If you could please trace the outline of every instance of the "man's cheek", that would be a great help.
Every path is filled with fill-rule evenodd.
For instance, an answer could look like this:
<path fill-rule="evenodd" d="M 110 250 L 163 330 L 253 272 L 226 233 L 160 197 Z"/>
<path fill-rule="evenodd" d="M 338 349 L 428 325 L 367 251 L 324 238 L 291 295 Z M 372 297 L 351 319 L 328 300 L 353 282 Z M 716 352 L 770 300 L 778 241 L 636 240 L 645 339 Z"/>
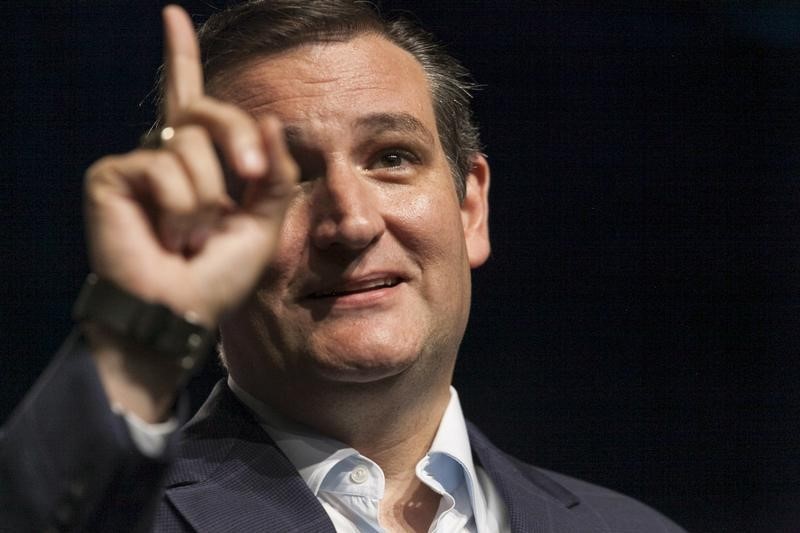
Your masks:
<path fill-rule="evenodd" d="M 266 271 L 273 285 L 281 279 L 285 279 L 301 264 L 306 254 L 306 250 L 310 228 L 306 211 L 298 207 L 287 212 L 279 237 L 278 246 L 272 261 Z"/>

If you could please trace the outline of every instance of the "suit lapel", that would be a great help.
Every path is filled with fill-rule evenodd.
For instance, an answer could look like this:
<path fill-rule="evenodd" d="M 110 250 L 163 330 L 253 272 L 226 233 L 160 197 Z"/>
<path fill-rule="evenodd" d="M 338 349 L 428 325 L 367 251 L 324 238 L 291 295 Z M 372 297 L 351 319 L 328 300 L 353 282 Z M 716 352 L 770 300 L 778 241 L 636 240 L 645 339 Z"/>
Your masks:
<path fill-rule="evenodd" d="M 235 531 L 299 531 L 334 533 L 334 528 L 325 511 L 290 462 L 223 382 L 219 382 L 202 408 L 185 429 L 179 455 L 166 480 L 166 498 L 193 528 L 200 532 Z"/>
<path fill-rule="evenodd" d="M 495 447 L 476 427 L 468 423 L 469 436 L 473 454 L 492 480 L 506 505 L 511 532 L 544 532 L 557 531 L 561 533 L 573 532 L 578 533 L 603 532 L 607 531 L 605 524 L 585 512 L 577 496 L 538 469 L 515 460 Z"/>
<path fill-rule="evenodd" d="M 201 409 L 184 430 L 179 455 L 166 479 L 166 498 L 191 527 L 200 532 L 240 532 L 263 531 L 335 533 L 335 529 L 324 509 L 286 457 L 224 383 L 220 381 Z M 517 461 L 499 450 L 473 425 L 468 423 L 469 437 L 476 462 L 486 470 L 506 504 L 511 532 L 551 531 L 584 533 L 606 531 L 605 527 L 582 506 L 575 495 L 538 469 Z"/>

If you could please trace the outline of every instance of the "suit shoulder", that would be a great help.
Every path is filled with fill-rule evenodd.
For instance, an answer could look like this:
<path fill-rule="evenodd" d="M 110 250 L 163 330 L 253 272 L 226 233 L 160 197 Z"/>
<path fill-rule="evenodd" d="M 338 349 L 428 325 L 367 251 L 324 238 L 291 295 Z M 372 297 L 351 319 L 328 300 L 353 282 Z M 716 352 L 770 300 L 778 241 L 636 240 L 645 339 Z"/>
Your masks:
<path fill-rule="evenodd" d="M 684 529 L 655 509 L 634 498 L 605 487 L 563 474 L 528 464 L 516 459 L 513 459 L 525 475 L 544 475 L 560 485 L 576 496 L 579 502 L 575 509 L 585 513 L 592 513 L 606 523 L 609 531 L 618 532 L 641 532 L 686 533 Z"/>
<path fill-rule="evenodd" d="M 528 464 L 500 450 L 473 425 L 468 423 L 471 445 L 478 464 L 486 470 L 506 504 L 512 523 L 516 520 L 517 529 L 524 530 L 541 528 L 542 515 L 546 517 L 553 531 L 620 533 L 686 533 L 683 529 L 654 509 L 634 499 L 604 487 Z"/>

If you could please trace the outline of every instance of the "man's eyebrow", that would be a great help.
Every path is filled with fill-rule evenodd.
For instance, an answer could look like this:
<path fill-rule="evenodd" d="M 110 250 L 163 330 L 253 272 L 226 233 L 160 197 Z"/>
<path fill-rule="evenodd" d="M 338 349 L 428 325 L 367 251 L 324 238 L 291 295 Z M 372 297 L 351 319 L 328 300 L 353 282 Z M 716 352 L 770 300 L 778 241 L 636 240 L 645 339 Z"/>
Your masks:
<path fill-rule="evenodd" d="M 429 145 L 434 143 L 434 136 L 430 131 L 419 119 L 408 113 L 375 113 L 360 117 L 356 120 L 355 125 L 357 129 L 365 129 L 372 135 L 377 135 L 386 132 L 394 132 L 418 136 L 427 144 Z"/>
<path fill-rule="evenodd" d="M 383 133 L 392 132 L 416 136 L 427 145 L 434 144 L 434 137 L 430 130 L 418 119 L 409 113 L 374 113 L 356 118 L 355 125 L 356 129 L 364 130 L 371 136 L 376 136 Z M 302 127 L 292 124 L 284 126 L 283 130 L 288 145 L 299 147 L 305 144 L 307 136 Z"/>
<path fill-rule="evenodd" d="M 305 136 L 301 128 L 296 126 L 290 125 L 286 125 L 283 129 L 284 134 L 287 144 L 291 146 L 301 145 Z"/>

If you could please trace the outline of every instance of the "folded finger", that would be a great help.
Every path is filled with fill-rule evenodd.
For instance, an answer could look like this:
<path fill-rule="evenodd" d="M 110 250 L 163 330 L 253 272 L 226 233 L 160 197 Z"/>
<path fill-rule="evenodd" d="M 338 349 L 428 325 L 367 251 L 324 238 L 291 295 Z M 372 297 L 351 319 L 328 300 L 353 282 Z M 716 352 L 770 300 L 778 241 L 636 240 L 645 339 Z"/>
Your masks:
<path fill-rule="evenodd" d="M 173 125 L 178 126 L 189 124 L 201 126 L 207 130 L 213 141 L 220 149 L 229 165 L 238 176 L 245 178 L 258 178 L 264 175 L 267 169 L 267 159 L 261 131 L 255 119 L 234 105 L 205 96 L 196 99 L 175 116 Z"/>
<path fill-rule="evenodd" d="M 176 133 L 166 146 L 169 150 L 175 153 L 185 168 L 186 172 L 195 191 L 200 209 L 217 209 L 230 207 L 230 199 L 227 194 L 224 181 L 224 173 L 216 152 L 207 132 L 199 126 L 188 126 L 175 129 Z"/>
<path fill-rule="evenodd" d="M 269 116 L 259 120 L 259 127 L 262 133 L 263 142 L 268 155 L 269 167 L 267 174 L 264 179 L 249 184 L 243 200 L 243 207 L 251 212 L 272 217 L 277 216 L 282 216 L 283 211 L 293 195 L 295 187 L 299 180 L 300 172 L 299 168 L 288 148 L 280 121 L 275 116 Z"/>
<path fill-rule="evenodd" d="M 173 252 L 181 252 L 186 245 L 197 209 L 197 197 L 189 178 L 180 160 L 173 154 L 164 150 L 137 150 L 128 154 L 108 157 L 93 165 L 87 173 L 87 200 L 97 205 L 103 205 L 106 201 L 109 191 L 124 196 L 134 196 L 141 199 L 141 205 L 156 226 L 156 231 L 163 246 Z"/>
<path fill-rule="evenodd" d="M 195 193 L 197 202 L 194 226 L 189 233 L 187 245 L 192 254 L 201 249 L 222 215 L 233 207 L 233 203 L 226 190 L 224 173 L 216 152 L 207 131 L 198 126 L 177 127 L 175 135 L 167 144 L 167 148 L 177 155 L 184 168 Z"/>

